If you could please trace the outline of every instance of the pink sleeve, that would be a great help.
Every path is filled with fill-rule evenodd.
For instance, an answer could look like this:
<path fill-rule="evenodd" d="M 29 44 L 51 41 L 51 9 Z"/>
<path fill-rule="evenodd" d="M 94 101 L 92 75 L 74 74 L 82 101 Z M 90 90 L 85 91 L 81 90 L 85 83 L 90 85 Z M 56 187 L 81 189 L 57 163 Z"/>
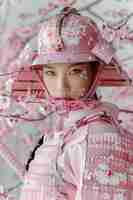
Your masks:
<path fill-rule="evenodd" d="M 66 193 L 66 190 L 70 188 L 69 183 L 67 188 L 64 183 L 61 176 L 60 175 L 57 170 L 56 163 L 57 159 L 60 149 L 60 139 L 56 138 L 53 138 L 51 139 L 45 143 L 45 142 L 37 149 L 34 160 L 30 163 L 30 167 L 25 177 L 24 184 L 21 191 L 20 200 L 50 200 L 54 199 L 63 200 L 71 200 Z"/>
<path fill-rule="evenodd" d="M 69 200 L 74 200 L 78 199 L 81 191 L 82 184 L 85 159 L 85 139 L 84 142 L 75 144 L 67 148 L 64 153 L 58 160 L 59 171 L 61 172 L 62 177 L 64 181 L 64 190 L 66 191 Z"/>

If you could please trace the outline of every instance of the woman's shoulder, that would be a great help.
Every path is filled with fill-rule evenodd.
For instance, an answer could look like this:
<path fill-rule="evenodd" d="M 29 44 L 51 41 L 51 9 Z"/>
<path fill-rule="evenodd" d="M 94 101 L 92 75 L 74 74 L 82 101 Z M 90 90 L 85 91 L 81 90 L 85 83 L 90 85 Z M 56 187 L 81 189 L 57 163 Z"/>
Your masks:
<path fill-rule="evenodd" d="M 117 120 L 119 113 L 120 109 L 119 108 L 116 104 L 106 101 L 100 101 L 97 105 L 95 109 L 93 110 L 104 112 L 104 114 L 106 114 L 108 116 L 112 116 L 116 118 Z"/>
<path fill-rule="evenodd" d="M 68 137 L 66 134 L 66 139 L 68 143 L 74 144 L 78 142 L 78 143 L 87 138 L 88 137 L 90 138 L 103 140 L 103 138 L 113 140 L 117 141 L 120 138 L 125 138 L 130 137 L 133 142 L 133 135 L 126 130 L 122 129 L 124 128 L 122 127 L 118 117 L 119 115 L 119 107 L 109 102 L 100 102 L 93 110 L 91 113 L 81 119 L 74 128 L 74 131 L 67 131 L 68 135 Z"/>

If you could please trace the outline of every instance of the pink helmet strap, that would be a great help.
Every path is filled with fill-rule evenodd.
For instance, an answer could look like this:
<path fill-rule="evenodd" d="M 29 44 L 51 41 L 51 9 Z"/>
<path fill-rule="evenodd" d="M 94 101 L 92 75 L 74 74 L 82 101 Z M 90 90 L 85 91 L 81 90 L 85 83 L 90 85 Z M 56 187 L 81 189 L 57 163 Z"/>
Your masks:
<path fill-rule="evenodd" d="M 40 74 L 36 69 L 36 72 L 41 83 L 43 88 L 45 89 L 43 90 L 46 90 L 49 96 L 51 96 L 49 90 L 48 92 L 48 88 L 47 88 L 44 80 L 40 75 Z"/>
<path fill-rule="evenodd" d="M 98 69 L 96 73 L 95 78 L 88 92 L 85 96 L 84 98 L 86 99 L 87 98 L 93 98 L 96 92 L 96 90 L 98 86 L 98 82 L 103 69 L 103 64 L 100 64 L 98 67 Z"/>

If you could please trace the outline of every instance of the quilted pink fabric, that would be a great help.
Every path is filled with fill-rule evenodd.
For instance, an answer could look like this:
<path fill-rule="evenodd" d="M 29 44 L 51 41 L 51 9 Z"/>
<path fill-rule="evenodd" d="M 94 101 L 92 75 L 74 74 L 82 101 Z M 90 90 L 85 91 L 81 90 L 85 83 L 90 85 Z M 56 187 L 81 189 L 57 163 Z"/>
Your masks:
<path fill-rule="evenodd" d="M 119 111 L 117 107 L 109 103 L 97 101 L 93 101 L 85 107 L 79 108 L 76 110 L 72 109 L 69 114 L 64 116 L 64 126 L 60 129 L 57 128 L 60 122 L 57 118 L 62 118 L 61 114 L 56 114 L 55 119 L 56 129 L 51 130 L 51 134 L 46 134 L 44 140 L 43 144 L 36 152 L 35 159 L 31 162 L 29 171 L 25 175 L 24 185 L 22 189 L 20 200 L 86 200 L 90 199 L 95 200 L 132 200 L 133 198 L 133 135 L 122 128 L 118 120 Z"/>

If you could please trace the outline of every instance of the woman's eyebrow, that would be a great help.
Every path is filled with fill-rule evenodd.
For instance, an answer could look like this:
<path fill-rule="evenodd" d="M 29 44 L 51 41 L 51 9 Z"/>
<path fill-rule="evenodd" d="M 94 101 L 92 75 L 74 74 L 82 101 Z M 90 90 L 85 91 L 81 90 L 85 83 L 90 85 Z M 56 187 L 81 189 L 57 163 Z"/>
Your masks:
<path fill-rule="evenodd" d="M 44 70 L 45 68 L 52 69 L 55 67 L 49 65 L 44 65 Z"/>
<path fill-rule="evenodd" d="M 75 64 L 71 64 L 70 67 L 72 67 L 82 65 L 87 64 L 85 63 L 73 63 Z"/>

